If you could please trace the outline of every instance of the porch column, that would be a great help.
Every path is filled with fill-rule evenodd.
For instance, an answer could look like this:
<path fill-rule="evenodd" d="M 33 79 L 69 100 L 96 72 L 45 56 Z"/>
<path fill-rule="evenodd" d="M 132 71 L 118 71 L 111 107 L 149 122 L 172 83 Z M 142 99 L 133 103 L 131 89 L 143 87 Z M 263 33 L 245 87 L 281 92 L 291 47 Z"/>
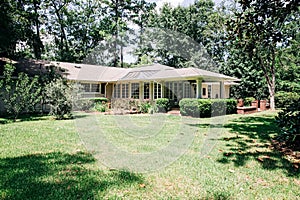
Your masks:
<path fill-rule="evenodd" d="M 220 97 L 221 99 L 225 98 L 225 88 L 224 81 L 220 81 Z"/>
<path fill-rule="evenodd" d="M 152 81 L 150 81 L 149 86 L 149 91 L 150 89 L 149 93 L 150 101 L 153 101 L 154 99 L 154 88 L 153 90 L 154 86 L 154 82 Z"/>
<path fill-rule="evenodd" d="M 196 82 L 196 98 L 200 99 L 201 97 L 202 99 L 202 79 L 197 79 Z"/>
<path fill-rule="evenodd" d="M 144 96 L 144 84 L 145 83 L 141 82 L 139 84 L 139 99 L 142 100 L 143 100 Z"/>
<path fill-rule="evenodd" d="M 160 82 L 161 86 L 161 98 L 165 98 L 164 94 L 165 86 L 165 82 L 163 81 Z"/>

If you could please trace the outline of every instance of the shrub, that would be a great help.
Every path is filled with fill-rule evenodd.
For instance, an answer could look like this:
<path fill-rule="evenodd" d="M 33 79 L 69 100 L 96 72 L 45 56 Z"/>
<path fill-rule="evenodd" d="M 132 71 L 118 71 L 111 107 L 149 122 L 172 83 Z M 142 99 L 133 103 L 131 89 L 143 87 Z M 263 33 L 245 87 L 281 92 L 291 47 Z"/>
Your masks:
<path fill-rule="evenodd" d="M 2 90 L 0 94 L 0 98 L 3 100 L 6 111 L 10 114 L 12 114 L 15 120 L 17 119 L 20 113 L 25 113 L 34 111 L 37 104 L 40 103 L 41 97 L 41 87 L 38 82 L 38 77 L 30 78 L 27 74 L 23 73 L 18 73 L 17 79 L 13 79 L 13 74 L 15 70 L 14 66 L 7 63 L 4 67 L 4 79 L 0 79 L 0 90 Z"/>
<path fill-rule="evenodd" d="M 213 99 L 212 101 L 211 99 L 212 105 L 211 105 L 212 107 L 211 112 L 213 116 L 217 116 L 227 114 L 235 114 L 237 111 L 236 106 L 236 100 L 234 99 Z"/>
<path fill-rule="evenodd" d="M 163 113 L 167 112 L 170 108 L 170 104 L 169 99 L 165 98 L 158 98 L 160 99 L 156 99 L 155 104 L 156 107 L 158 112 L 163 112 Z"/>
<path fill-rule="evenodd" d="M 289 106 L 294 103 L 292 102 L 299 101 L 300 97 L 299 93 L 291 92 L 280 91 L 275 94 L 275 99 L 276 107 L 279 108 L 284 108 Z"/>
<path fill-rule="evenodd" d="M 281 112 L 279 112 L 277 118 L 276 116 L 276 121 L 281 130 L 279 136 L 278 134 L 278 139 L 282 141 L 284 141 L 288 143 L 292 143 L 299 144 L 300 142 L 300 106 L 299 101 L 300 99 L 298 95 L 298 98 L 293 98 L 289 99 L 289 103 L 281 106 L 285 106 L 284 107 Z"/>
<path fill-rule="evenodd" d="M 149 101 L 144 101 L 140 102 L 140 103 L 138 107 L 139 112 L 144 113 L 149 113 L 150 109 L 152 108 L 152 106 Z"/>
<path fill-rule="evenodd" d="M 65 80 L 61 79 L 56 79 L 50 83 L 45 87 L 46 93 L 47 102 L 50 106 L 50 115 L 54 115 L 56 119 L 63 119 L 66 117 L 71 117 L 72 105 L 73 101 L 72 96 L 72 87 Z"/>
<path fill-rule="evenodd" d="M 89 98 L 90 101 L 97 103 L 102 103 L 105 102 L 106 103 L 110 100 L 108 98 L 104 97 L 97 97 L 93 98 Z"/>
<path fill-rule="evenodd" d="M 94 111 L 102 112 L 106 112 L 108 108 L 105 102 L 101 101 L 103 102 L 95 102 L 91 110 Z"/>
<path fill-rule="evenodd" d="M 208 99 L 183 99 L 179 102 L 180 110 L 180 111 L 183 116 L 202 117 L 206 117 L 222 115 L 226 113 L 226 114 L 231 114 L 236 113 L 236 100 L 232 99 L 212 99 L 214 100 Z M 225 112 L 224 108 L 226 108 L 226 112 Z"/>
<path fill-rule="evenodd" d="M 246 97 L 244 100 L 244 105 L 245 107 L 250 106 L 251 106 L 251 103 L 256 100 L 255 99 L 254 97 Z"/>
<path fill-rule="evenodd" d="M 188 98 L 180 100 L 179 104 L 180 108 L 180 113 L 184 116 L 200 117 L 200 112 L 198 106 L 198 100 L 196 99 L 186 99 Z"/>

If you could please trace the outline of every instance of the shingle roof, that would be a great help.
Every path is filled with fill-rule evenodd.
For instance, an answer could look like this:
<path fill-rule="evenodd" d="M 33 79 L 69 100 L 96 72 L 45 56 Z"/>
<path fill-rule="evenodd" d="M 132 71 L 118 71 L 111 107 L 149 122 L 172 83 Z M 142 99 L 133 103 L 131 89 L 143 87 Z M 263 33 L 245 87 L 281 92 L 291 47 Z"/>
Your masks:
<path fill-rule="evenodd" d="M 37 75 L 47 72 L 47 66 L 56 66 L 58 70 L 57 71 L 65 76 L 68 80 L 87 81 L 107 82 L 128 81 L 140 81 L 145 80 L 150 81 L 188 79 L 192 79 L 201 78 L 205 81 L 239 81 L 239 79 L 221 74 L 208 71 L 197 68 L 189 67 L 191 68 L 182 68 L 178 69 L 171 67 L 159 64 L 155 64 L 147 65 L 135 68 L 122 68 L 110 67 L 95 65 L 81 64 L 62 62 L 55 62 L 31 60 L 17 61 L 16 63 L 18 71 L 22 71 L 33 75 Z M 7 62 L 6 60 L 0 59 L 3 62 Z"/>
<path fill-rule="evenodd" d="M 66 70 L 64 74 L 65 75 L 67 79 L 71 80 L 90 81 L 95 81 L 112 82 L 116 81 L 123 77 L 127 72 L 128 74 L 128 69 L 100 66 L 95 65 L 79 64 L 70 63 L 62 62 L 51 62 L 50 65 L 54 65 L 64 69 Z"/>

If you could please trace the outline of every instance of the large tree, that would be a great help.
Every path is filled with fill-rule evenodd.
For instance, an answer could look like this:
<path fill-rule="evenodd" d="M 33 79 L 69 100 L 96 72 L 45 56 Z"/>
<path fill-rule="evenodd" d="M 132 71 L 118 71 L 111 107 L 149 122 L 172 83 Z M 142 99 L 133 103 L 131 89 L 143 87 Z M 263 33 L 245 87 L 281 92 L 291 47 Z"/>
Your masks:
<path fill-rule="evenodd" d="M 291 13 L 298 11 L 299 1 L 291 0 L 284 1 L 280 0 L 269 1 L 259 0 L 238 0 L 241 6 L 241 10 L 235 13 L 234 17 L 228 24 L 228 28 L 231 41 L 238 41 L 240 52 L 246 52 L 252 60 L 256 60 L 259 64 L 257 67 L 262 70 L 267 83 L 269 92 L 271 109 L 275 109 L 275 100 L 276 68 L 276 58 L 278 54 L 278 45 L 284 44 L 288 39 L 288 35 L 284 34 L 283 27 Z"/>

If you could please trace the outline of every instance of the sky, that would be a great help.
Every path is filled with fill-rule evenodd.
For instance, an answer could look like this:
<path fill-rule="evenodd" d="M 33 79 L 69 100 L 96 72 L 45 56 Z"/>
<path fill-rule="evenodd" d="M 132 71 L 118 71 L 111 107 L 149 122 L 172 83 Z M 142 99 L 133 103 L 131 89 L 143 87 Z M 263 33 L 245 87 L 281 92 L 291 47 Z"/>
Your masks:
<path fill-rule="evenodd" d="M 196 0 L 147 0 L 150 2 L 156 2 L 158 8 L 163 7 L 161 6 L 165 3 L 169 3 L 173 6 L 175 7 L 179 5 L 187 6 L 187 5 L 191 4 Z M 214 4 L 219 4 L 222 0 L 212 0 L 216 3 Z"/>

